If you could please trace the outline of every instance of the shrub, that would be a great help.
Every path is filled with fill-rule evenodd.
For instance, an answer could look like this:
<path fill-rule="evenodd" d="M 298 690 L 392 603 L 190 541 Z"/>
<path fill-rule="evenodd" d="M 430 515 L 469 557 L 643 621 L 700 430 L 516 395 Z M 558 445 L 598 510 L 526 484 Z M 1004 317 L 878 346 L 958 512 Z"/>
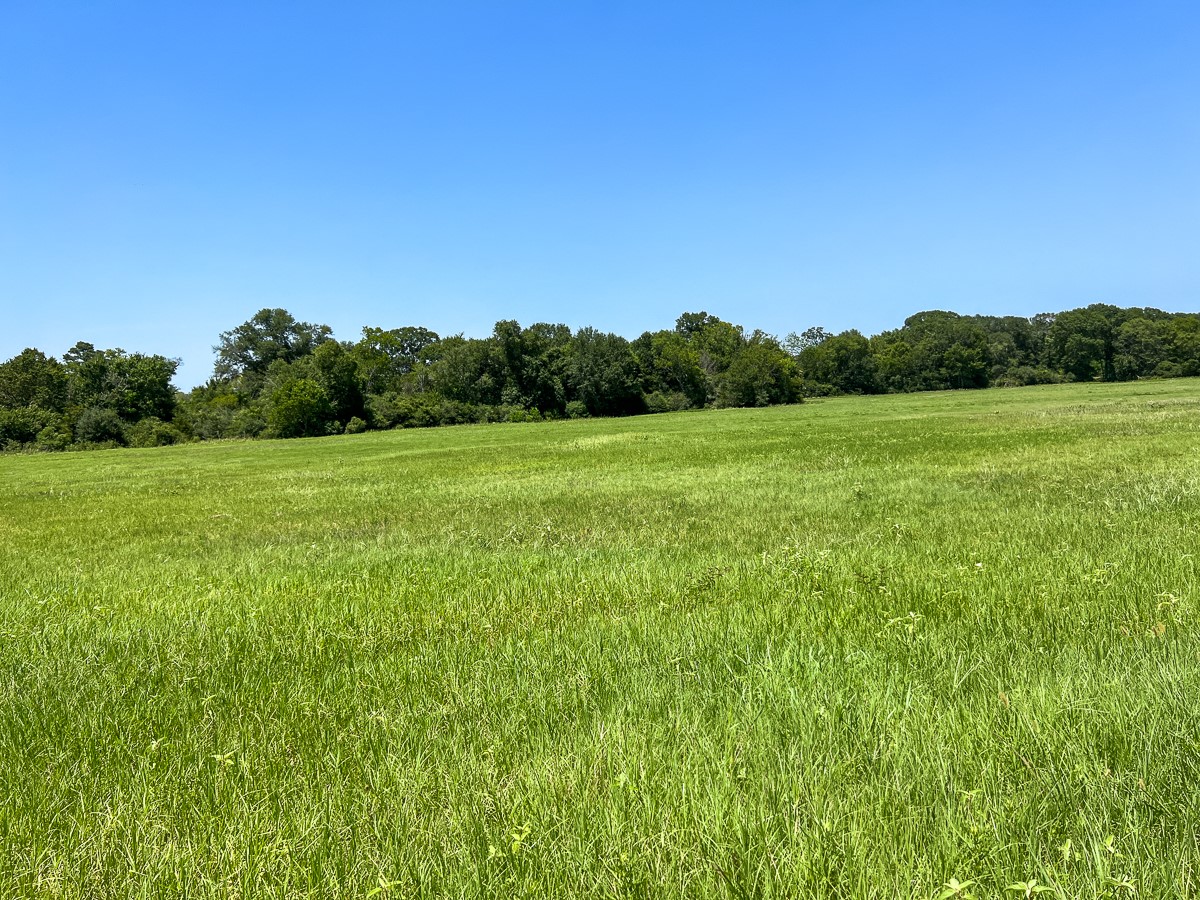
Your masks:
<path fill-rule="evenodd" d="M 185 437 L 181 431 L 173 425 L 162 421 L 156 417 L 146 417 L 126 429 L 128 444 L 133 447 L 152 447 L 172 445 L 184 441 Z"/>
<path fill-rule="evenodd" d="M 275 390 L 271 395 L 267 412 L 267 423 L 273 435 L 286 438 L 323 435 L 327 433 L 327 427 L 333 418 L 333 410 L 325 389 L 312 379 L 301 378 L 285 384 Z"/>
<path fill-rule="evenodd" d="M 837 388 L 832 385 L 805 378 L 798 378 L 794 379 L 794 386 L 797 397 L 802 399 L 835 396 L 840 393 Z"/>
<path fill-rule="evenodd" d="M 480 421 L 483 414 L 480 409 L 472 404 L 453 400 L 443 400 L 439 407 L 439 416 L 441 424 L 446 425 L 474 423 Z"/>
<path fill-rule="evenodd" d="M 97 407 L 89 407 L 81 412 L 76 421 L 74 429 L 75 439 L 78 443 L 120 446 L 126 444 L 125 426 L 118 414 L 112 409 Z"/>
<path fill-rule="evenodd" d="M 63 425 L 49 425 L 37 435 L 35 446 L 38 451 L 55 452 L 66 450 L 70 446 L 72 438 L 69 430 Z"/>
<path fill-rule="evenodd" d="M 34 442 L 41 431 L 50 426 L 59 418 L 56 414 L 48 410 L 27 407 L 14 409 L 0 409 L 0 446 L 28 444 Z"/>
<path fill-rule="evenodd" d="M 568 418 L 575 419 L 590 417 L 587 406 L 582 400 L 572 400 L 566 404 L 566 413 Z"/>
<path fill-rule="evenodd" d="M 230 420 L 227 431 L 228 436 L 238 438 L 255 438 L 261 435 L 267 428 L 267 423 L 260 410 L 255 407 L 247 407 L 237 411 Z"/>
<path fill-rule="evenodd" d="M 520 406 L 509 406 L 500 408 L 506 411 L 503 420 L 510 423 L 533 422 L 542 421 L 543 417 L 539 410 L 535 409 L 527 409 Z"/>
<path fill-rule="evenodd" d="M 404 395 L 389 392 L 381 395 L 371 395 L 368 399 L 367 406 L 376 428 L 417 427 L 430 427 L 442 424 L 442 413 L 446 402 L 436 394 L 422 394 Z"/>
<path fill-rule="evenodd" d="M 661 391 L 655 391 L 645 396 L 645 405 L 648 412 L 653 413 L 659 413 L 685 410 L 691 408 L 692 404 L 688 397 L 681 392 Z"/>
<path fill-rule="evenodd" d="M 347 434 L 359 434 L 365 432 L 368 428 L 368 422 L 357 416 L 353 416 L 346 425 L 344 431 Z"/>
<path fill-rule="evenodd" d="M 1064 376 L 1044 367 L 1020 366 L 1012 369 L 1000 376 L 994 383 L 998 386 L 1007 387 L 1061 383 L 1065 381 Z"/>

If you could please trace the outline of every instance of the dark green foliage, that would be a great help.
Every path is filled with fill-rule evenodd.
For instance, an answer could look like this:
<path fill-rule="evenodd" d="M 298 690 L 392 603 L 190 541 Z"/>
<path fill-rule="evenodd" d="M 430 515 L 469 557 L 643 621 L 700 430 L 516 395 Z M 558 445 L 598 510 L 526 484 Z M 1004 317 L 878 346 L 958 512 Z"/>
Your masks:
<path fill-rule="evenodd" d="M 235 438 L 257 438 L 266 432 L 268 425 L 262 406 L 257 404 L 239 409 L 232 417 L 229 427 L 228 436 Z"/>
<path fill-rule="evenodd" d="M 307 378 L 300 378 L 283 384 L 272 392 L 269 398 L 266 417 L 267 424 L 272 434 L 279 437 L 306 437 L 327 434 L 334 417 L 334 409 L 324 388 L 315 381 Z"/>
<path fill-rule="evenodd" d="M 672 392 L 656 391 L 646 395 L 644 400 L 647 413 L 659 413 L 681 411 L 693 407 L 687 396 L 679 392 Z M 582 409 L 586 414 L 586 405 Z"/>
<path fill-rule="evenodd" d="M 383 395 L 372 395 L 368 402 L 371 418 L 377 428 L 416 427 L 430 427 L 442 424 L 442 411 L 443 399 L 435 393 L 427 393 L 408 395 L 390 393 Z"/>
<path fill-rule="evenodd" d="M 351 349 L 351 354 L 357 366 L 359 379 L 363 393 L 377 394 L 400 390 L 403 380 L 420 366 L 429 364 L 433 359 L 427 351 L 441 340 L 437 334 L 422 327 L 408 327 L 386 330 L 374 327 L 364 327 L 363 336 Z"/>
<path fill-rule="evenodd" d="M 637 362 L 626 339 L 614 334 L 600 332 L 592 328 L 584 328 L 576 335 L 569 369 L 572 392 L 587 408 L 590 415 L 600 416 L 633 414 L 645 410 L 639 383 Z"/>
<path fill-rule="evenodd" d="M 494 405 L 499 403 L 502 385 L 502 377 L 498 369 L 496 357 L 488 340 L 464 339 L 461 335 L 445 339 L 430 350 L 438 356 L 429 369 L 429 389 L 449 399 L 464 403 Z"/>
<path fill-rule="evenodd" d="M 310 354 L 322 343 L 330 339 L 331 329 L 327 326 L 298 321 L 284 309 L 261 309 L 248 321 L 220 335 L 219 343 L 214 347 L 217 357 L 215 372 L 219 379 L 231 379 L 246 375 L 264 374 L 274 361 L 292 362 Z"/>
<path fill-rule="evenodd" d="M 315 349 L 311 356 L 312 377 L 325 391 L 336 419 L 343 421 L 364 416 L 366 411 L 363 387 L 358 375 L 357 365 L 348 345 L 331 340 L 323 343 Z"/>
<path fill-rule="evenodd" d="M 711 402 L 716 396 L 720 378 L 732 364 L 736 355 L 745 343 L 742 327 L 734 325 L 702 311 L 698 313 L 685 313 L 678 318 L 676 324 L 676 333 L 683 337 L 694 354 L 697 365 L 705 375 L 706 389 L 706 401 Z M 685 392 L 684 385 L 680 383 L 679 388 Z"/>
<path fill-rule="evenodd" d="M 999 386 L 1009 387 L 1060 383 L 1066 380 L 1064 376 L 1045 367 L 1038 367 L 1022 365 L 1004 371 L 993 383 Z"/>
<path fill-rule="evenodd" d="M 803 376 L 809 380 L 828 385 L 838 392 L 847 393 L 875 393 L 878 389 L 878 361 L 873 357 L 868 340 L 856 330 L 850 330 L 829 338 L 807 348 L 800 354 L 799 363 Z"/>
<path fill-rule="evenodd" d="M 179 428 L 169 423 L 164 422 L 154 417 L 148 417 L 126 428 L 125 432 L 128 445 L 134 447 L 150 447 L 165 446 L 183 442 L 186 438 Z"/>
<path fill-rule="evenodd" d="M 112 409 L 122 420 L 133 423 L 150 415 L 167 421 L 172 418 L 176 401 L 175 391 L 171 383 L 180 361 L 158 355 L 128 354 L 122 349 L 98 350 L 88 343 L 79 342 L 63 356 L 68 378 L 68 394 L 71 405 L 78 408 L 90 407 Z"/>
<path fill-rule="evenodd" d="M 18 449 L 23 445 L 35 442 L 41 432 L 57 423 L 61 416 L 52 411 L 31 406 L 12 409 L 0 409 L 0 448 Z"/>
<path fill-rule="evenodd" d="M 709 407 L 756 407 L 834 395 L 937 390 L 1200 375 L 1200 315 L 1097 304 L 1028 318 L 964 315 L 938 310 L 916 313 L 900 327 L 868 338 L 853 329 L 835 335 L 816 325 L 780 340 L 703 312 L 683 312 L 672 329 L 646 332 L 633 341 L 589 327 L 574 333 L 564 324 L 497 322 L 488 338 L 442 337 L 424 327 L 364 328 L 358 343 L 335 341 L 328 326 L 299 322 L 284 309 L 263 309 L 245 323 L 220 335 L 213 379 L 183 396 L 171 386 L 179 361 L 78 343 L 59 361 L 31 348 L 0 365 L 0 449 L 63 449 L 72 444 L 149 446 L 198 439 L 315 436 L 368 429 L 613 416 Z"/>
<path fill-rule="evenodd" d="M 67 375 L 62 365 L 52 357 L 47 357 L 38 350 L 29 348 L 0 365 L 0 409 L 17 409 L 25 407 L 34 407 L 45 410 L 62 411 L 67 399 Z"/>
<path fill-rule="evenodd" d="M 700 364 L 700 350 L 692 344 L 683 332 L 665 331 L 646 332 L 632 343 L 632 349 L 642 373 L 642 386 L 647 395 L 647 405 L 650 409 L 649 396 L 656 394 L 679 394 L 687 399 L 688 406 L 697 407 L 705 405 L 709 398 L 709 377 Z"/>
<path fill-rule="evenodd" d="M 103 407 L 88 407 L 81 412 L 75 422 L 74 435 L 76 442 L 83 444 L 122 445 L 126 444 L 125 424 L 115 410 Z"/>
<path fill-rule="evenodd" d="M 48 452 L 54 452 L 63 451 L 69 448 L 73 439 L 69 421 L 64 417 L 60 417 L 58 421 L 48 426 L 38 433 L 36 440 L 33 445 L 36 450 Z"/>
<path fill-rule="evenodd" d="M 716 405 L 728 407 L 765 406 L 793 402 L 797 395 L 795 383 L 796 365 L 792 358 L 783 350 L 775 339 L 757 331 L 736 354 L 732 362 L 721 378 L 717 390 Z"/>
<path fill-rule="evenodd" d="M 1133 318 L 1125 322 L 1116 329 L 1113 339 L 1113 374 L 1117 380 L 1126 380 L 1155 374 L 1159 366 L 1168 358 L 1171 330 L 1171 322 L 1147 318 Z"/>
<path fill-rule="evenodd" d="M 991 360 L 987 335 L 982 328 L 963 317 L 951 312 L 932 311 L 918 314 L 908 319 L 902 329 L 881 334 L 871 340 L 871 347 L 876 360 L 879 382 L 885 390 L 904 391 L 987 387 L 991 373 Z"/>
<path fill-rule="evenodd" d="M 242 404 L 242 398 L 229 385 L 213 380 L 183 396 L 177 406 L 175 422 L 183 430 L 201 440 L 218 439 L 233 436 L 233 421 Z"/>
<path fill-rule="evenodd" d="M 1114 308 L 1101 305 L 1094 305 L 1084 309 L 1073 310 L 1059 314 L 1047 335 L 1047 360 L 1053 368 L 1057 368 L 1077 381 L 1098 380 L 1115 380 L 1114 353 Z"/>

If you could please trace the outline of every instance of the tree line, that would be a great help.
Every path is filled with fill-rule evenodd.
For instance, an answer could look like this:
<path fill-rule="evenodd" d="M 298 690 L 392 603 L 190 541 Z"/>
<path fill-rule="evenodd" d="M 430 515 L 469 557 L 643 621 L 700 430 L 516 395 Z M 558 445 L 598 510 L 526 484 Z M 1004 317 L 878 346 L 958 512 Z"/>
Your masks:
<path fill-rule="evenodd" d="M 782 339 L 699 312 L 683 313 L 672 328 L 646 333 L 633 340 L 587 327 L 574 332 L 563 324 L 499 322 L 487 338 L 443 337 L 424 327 L 364 328 L 359 341 L 336 341 L 329 326 L 298 321 L 284 309 L 265 309 L 219 337 L 213 374 L 207 383 L 185 394 L 171 385 L 179 360 L 78 343 L 58 359 L 30 348 L 0 365 L 0 450 L 52 450 L 155 445 L 219 438 L 299 437 L 403 427 L 625 415 L 713 407 L 765 406 L 836 394 L 897 392 L 1200 375 L 1200 315 L 1095 304 L 1061 313 L 1022 317 L 965 316 L 943 311 L 918 312 L 900 327 L 868 338 L 854 329 L 833 335 L 818 326 Z"/>

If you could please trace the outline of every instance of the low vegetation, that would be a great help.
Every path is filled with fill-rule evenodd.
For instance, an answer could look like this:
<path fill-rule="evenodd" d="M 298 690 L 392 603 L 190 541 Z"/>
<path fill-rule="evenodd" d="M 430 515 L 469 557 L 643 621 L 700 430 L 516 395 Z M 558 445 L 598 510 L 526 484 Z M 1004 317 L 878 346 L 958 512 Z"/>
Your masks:
<path fill-rule="evenodd" d="M 301 442 L 225 442 L 84 454 L 9 454 L 0 459 L 0 897 L 223 897 L 1196 897 L 1199 874 L 1200 618 L 1195 534 L 1200 533 L 1200 392 L 1194 379 L 832 399 L 784 408 L 339 436 Z"/>

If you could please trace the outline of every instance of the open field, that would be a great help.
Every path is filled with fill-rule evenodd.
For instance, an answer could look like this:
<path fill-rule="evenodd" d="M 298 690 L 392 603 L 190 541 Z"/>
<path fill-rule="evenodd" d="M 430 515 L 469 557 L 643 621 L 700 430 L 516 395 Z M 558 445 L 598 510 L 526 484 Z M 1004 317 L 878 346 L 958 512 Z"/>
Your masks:
<path fill-rule="evenodd" d="M 551 896 L 932 898 L 956 878 L 978 897 L 1025 896 L 1007 886 L 1034 878 L 1063 897 L 1200 895 L 1200 381 L 1185 380 L 841 399 L 767 410 L 730 410 L 625 419 L 393 432 L 305 441 L 206 444 L 156 450 L 0 457 L 0 896 L 129 897 Z"/>

